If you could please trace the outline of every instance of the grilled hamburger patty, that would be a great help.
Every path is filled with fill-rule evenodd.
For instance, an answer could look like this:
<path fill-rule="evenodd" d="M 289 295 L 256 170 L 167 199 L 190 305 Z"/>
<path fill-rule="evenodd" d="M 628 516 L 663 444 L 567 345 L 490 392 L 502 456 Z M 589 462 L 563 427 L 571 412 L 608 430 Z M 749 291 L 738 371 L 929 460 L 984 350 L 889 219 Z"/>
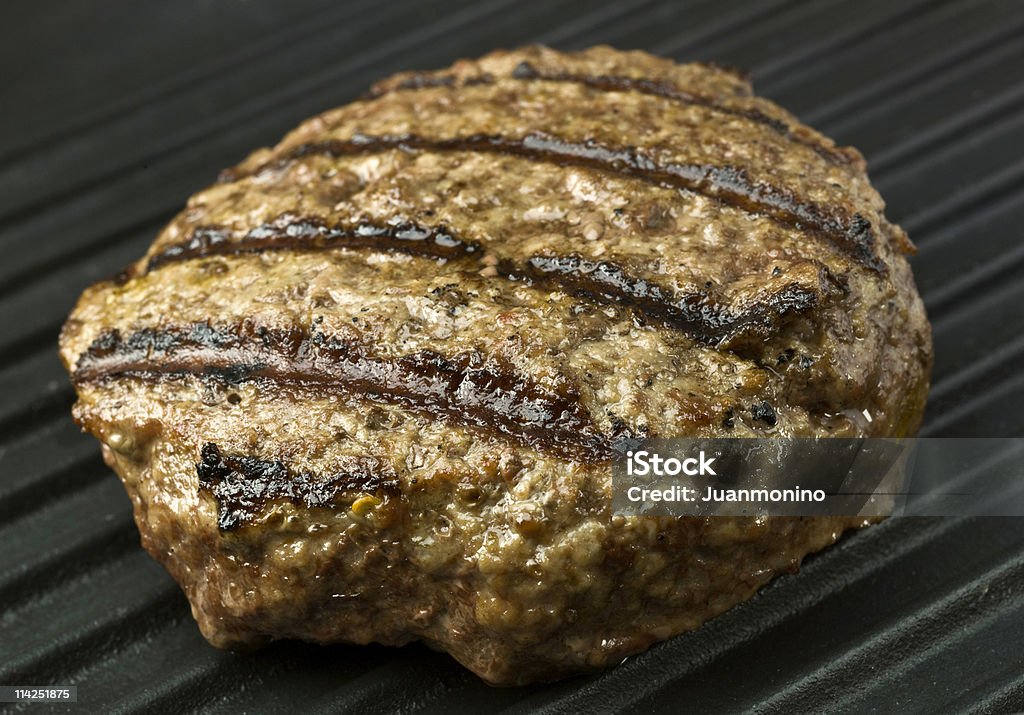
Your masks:
<path fill-rule="evenodd" d="M 272 149 L 260 149 L 191 199 L 144 256 L 115 280 L 87 288 L 63 329 L 60 352 L 78 391 L 75 418 L 102 442 L 104 458 L 126 483 L 145 548 L 181 583 L 204 635 L 218 647 L 250 646 L 278 638 L 396 644 L 419 640 L 444 650 L 493 684 L 525 683 L 603 666 L 707 621 L 862 522 L 852 518 L 623 518 L 610 515 L 611 460 L 630 439 L 671 436 L 910 435 L 922 416 L 931 361 L 931 334 L 904 255 L 914 249 L 901 229 L 887 221 L 859 153 L 827 139 L 753 92 L 747 80 L 732 71 L 599 47 L 571 55 L 533 47 L 380 81 L 364 99 L 308 120 Z"/>

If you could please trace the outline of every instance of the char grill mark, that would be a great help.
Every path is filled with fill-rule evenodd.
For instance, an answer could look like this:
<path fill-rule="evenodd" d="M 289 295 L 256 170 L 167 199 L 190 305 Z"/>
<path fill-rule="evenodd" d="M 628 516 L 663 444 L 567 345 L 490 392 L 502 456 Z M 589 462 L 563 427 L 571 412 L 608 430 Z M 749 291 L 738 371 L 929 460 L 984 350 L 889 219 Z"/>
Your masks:
<path fill-rule="evenodd" d="M 805 313 L 819 305 L 819 292 L 798 283 L 792 283 L 736 313 L 705 290 L 677 296 L 671 291 L 648 280 L 630 275 L 615 263 L 590 261 L 577 256 L 535 256 L 521 268 L 508 262 L 499 263 L 498 271 L 513 277 L 521 276 L 544 285 L 549 285 L 595 300 L 620 303 L 631 306 L 643 317 L 662 321 L 707 345 L 721 347 L 742 334 L 752 334 L 767 338 L 779 330 L 788 316 Z M 830 285 L 826 275 L 822 282 Z"/>
<path fill-rule="evenodd" d="M 887 266 L 875 252 L 877 238 L 870 222 L 859 213 L 849 214 L 840 207 L 819 205 L 795 195 L 787 189 L 752 180 L 744 169 L 734 167 L 671 163 L 661 165 L 635 148 L 611 148 L 595 142 L 574 143 L 540 133 L 530 133 L 521 138 L 483 134 L 449 138 L 428 138 L 412 134 L 374 136 L 357 134 L 348 140 L 332 140 L 299 145 L 283 156 L 245 173 L 230 170 L 221 174 L 221 182 L 234 181 L 259 172 L 270 166 L 286 164 L 307 156 L 322 155 L 336 157 L 393 150 L 461 151 L 486 152 L 523 156 L 531 160 L 566 165 L 576 165 L 627 176 L 663 186 L 688 190 L 753 214 L 766 215 L 784 227 L 810 232 L 828 240 L 868 269 L 883 275 L 887 273 Z"/>
<path fill-rule="evenodd" d="M 151 271 L 168 263 L 196 258 L 287 250 L 316 251 L 328 251 L 340 248 L 370 248 L 378 250 L 399 252 L 441 259 L 454 259 L 479 252 L 479 245 L 474 242 L 457 239 L 444 227 L 427 227 L 405 222 L 385 225 L 363 222 L 350 226 L 330 225 L 319 217 L 299 217 L 286 214 L 249 231 L 241 238 L 233 238 L 229 228 L 216 226 L 200 227 L 194 230 L 187 241 L 170 246 L 152 257 L 147 264 L 147 270 Z"/>
<path fill-rule="evenodd" d="M 631 275 L 620 265 L 607 261 L 592 261 L 576 255 L 563 256 L 533 256 L 522 262 L 506 258 L 500 260 L 496 268 L 498 276 L 565 292 L 601 304 L 617 303 L 629 306 L 646 320 L 663 323 L 706 345 L 720 347 L 742 333 L 768 337 L 778 330 L 787 316 L 808 312 L 819 304 L 819 291 L 797 283 L 789 285 L 740 312 L 734 311 L 706 290 L 681 294 L 647 279 Z M 317 251 L 338 247 L 411 252 L 421 256 L 450 259 L 482 256 L 485 252 L 479 243 L 458 238 L 451 230 L 401 223 L 404 238 L 393 238 L 394 229 L 388 224 L 388 233 L 376 226 L 349 242 L 352 230 L 330 226 L 320 217 L 297 217 L 286 215 L 251 231 L 239 239 L 233 239 L 227 227 L 204 227 L 196 229 L 187 241 L 169 247 L 149 260 L 149 271 L 173 262 L 197 259 L 214 255 L 232 255 L 276 250 Z M 831 285 L 826 275 L 821 282 Z"/>
<path fill-rule="evenodd" d="M 355 492 L 370 493 L 381 496 L 398 494 L 398 482 L 389 466 L 374 458 L 353 458 L 340 470 L 323 477 L 307 471 L 296 472 L 291 470 L 281 461 L 272 461 L 245 455 L 224 455 L 216 443 L 208 442 L 201 449 L 201 460 L 196 466 L 200 490 L 210 493 L 218 504 L 218 526 L 221 531 L 231 531 L 253 520 L 269 502 L 285 499 L 306 508 L 331 507 L 338 497 Z"/>
<path fill-rule="evenodd" d="M 392 359 L 369 355 L 361 345 L 298 329 L 264 328 L 245 323 L 227 328 L 214 328 L 204 323 L 158 330 L 145 328 L 125 338 L 116 330 L 104 332 L 78 360 L 74 376 L 77 384 L 127 377 L 154 380 L 192 376 L 229 383 L 255 381 L 283 387 L 353 395 L 394 404 L 508 437 L 525 445 L 587 462 L 608 462 L 618 445 L 597 430 L 574 388 L 564 382 L 555 389 L 542 386 L 498 356 L 486 356 L 479 351 L 468 351 L 449 358 L 427 350 Z"/>
<path fill-rule="evenodd" d="M 832 147 L 812 137 L 798 134 L 790 124 L 754 108 L 738 108 L 722 104 L 711 97 L 681 89 L 669 82 L 618 75 L 592 75 L 563 72 L 544 72 L 525 61 L 519 64 L 508 78 L 517 80 L 580 84 L 599 91 L 634 92 L 663 98 L 682 103 L 704 107 L 714 112 L 745 119 L 768 128 L 796 143 L 809 147 L 826 160 L 836 165 L 850 165 L 856 161 L 855 155 L 838 147 Z M 420 73 L 412 75 L 391 87 L 373 90 L 366 95 L 366 99 L 375 99 L 395 91 L 407 91 L 429 88 L 486 85 L 497 83 L 498 78 L 488 73 L 460 80 L 454 75 Z"/>

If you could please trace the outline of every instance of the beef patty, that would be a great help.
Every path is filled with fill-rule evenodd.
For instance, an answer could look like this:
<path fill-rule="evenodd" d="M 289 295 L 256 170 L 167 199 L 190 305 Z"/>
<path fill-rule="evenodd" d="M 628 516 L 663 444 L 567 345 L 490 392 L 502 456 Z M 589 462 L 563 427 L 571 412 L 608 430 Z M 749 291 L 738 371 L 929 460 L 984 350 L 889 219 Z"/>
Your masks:
<path fill-rule="evenodd" d="M 858 151 L 837 145 L 752 91 L 748 80 L 734 71 L 598 47 L 573 55 L 534 46 L 457 63 L 444 71 L 401 74 L 378 83 L 364 99 L 313 117 L 273 148 L 259 150 L 189 200 L 144 256 L 117 279 L 87 288 L 63 329 L 60 351 L 79 394 L 74 417 L 102 442 L 103 455 L 128 488 L 144 546 L 182 585 L 203 634 L 217 647 L 253 646 L 277 638 L 395 644 L 418 640 L 444 650 L 491 683 L 516 684 L 601 667 L 703 623 L 862 522 L 853 518 L 624 518 L 610 514 L 610 462 L 626 439 L 669 436 L 910 435 L 921 421 L 931 361 L 931 333 L 905 257 L 914 248 L 901 229 L 887 220 Z"/>

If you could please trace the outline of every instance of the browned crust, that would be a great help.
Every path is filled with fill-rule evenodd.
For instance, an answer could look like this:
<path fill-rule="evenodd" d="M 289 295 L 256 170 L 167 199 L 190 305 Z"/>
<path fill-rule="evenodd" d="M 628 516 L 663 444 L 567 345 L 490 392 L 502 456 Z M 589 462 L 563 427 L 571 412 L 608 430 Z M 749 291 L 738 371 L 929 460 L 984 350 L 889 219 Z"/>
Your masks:
<path fill-rule="evenodd" d="M 429 227 L 407 222 L 384 226 L 359 222 L 353 226 L 329 224 L 322 218 L 284 215 L 237 238 L 226 227 L 210 226 L 197 227 L 186 241 L 168 246 L 150 258 L 146 266 L 149 272 L 171 263 L 205 258 L 277 251 L 312 252 L 351 248 L 404 253 L 443 260 L 474 258 L 480 269 L 491 267 L 494 275 L 549 289 L 562 290 L 596 303 L 620 303 L 631 307 L 645 320 L 661 322 L 707 345 L 727 346 L 740 336 L 770 337 L 780 331 L 789 317 L 809 313 L 839 290 L 839 283 L 823 265 L 815 285 L 793 282 L 765 294 L 737 312 L 708 288 L 679 294 L 649 278 L 630 274 L 625 267 L 611 260 L 593 262 L 578 255 L 537 255 L 522 261 L 500 256 L 485 264 L 483 247 L 477 242 L 463 239 L 447 228 Z"/>
<path fill-rule="evenodd" d="M 221 328 L 198 324 L 157 330 L 141 330 L 123 339 L 118 331 L 105 332 L 80 358 L 73 378 L 78 385 L 127 377 L 149 382 L 192 375 L 234 384 L 246 381 L 270 382 L 277 386 L 361 395 L 422 411 L 428 414 L 485 429 L 531 446 L 536 446 L 586 462 L 599 463 L 609 461 L 617 445 L 612 436 L 600 434 L 580 402 L 576 387 L 564 382 L 555 389 L 544 387 L 504 362 L 499 356 L 470 352 L 448 357 L 425 351 L 393 359 L 378 358 L 356 344 L 332 339 L 319 332 L 307 333 L 297 329 L 273 329 L 246 324 Z"/>
<path fill-rule="evenodd" d="M 340 496 L 354 492 L 396 496 L 398 492 L 398 482 L 389 466 L 374 458 L 350 458 L 342 469 L 326 475 L 316 475 L 309 471 L 295 471 L 279 460 L 268 460 L 248 455 L 224 454 L 218 445 L 208 441 L 202 448 L 200 462 L 195 464 L 200 490 L 207 492 L 216 500 L 218 507 L 218 527 L 223 531 L 232 531 L 252 521 L 268 502 L 284 499 L 308 509 L 331 507 Z"/>
<path fill-rule="evenodd" d="M 831 242 L 866 268 L 883 275 L 889 270 L 876 251 L 878 236 L 870 221 L 859 213 L 849 214 L 839 206 L 822 206 L 796 195 L 790 190 L 752 179 L 743 168 L 675 163 L 660 164 L 641 149 L 606 146 L 593 141 L 580 144 L 535 131 L 520 137 L 484 134 L 442 138 L 425 137 L 413 134 L 373 136 L 358 133 L 347 140 L 333 140 L 301 144 L 291 149 L 283 156 L 244 170 L 235 169 L 222 172 L 220 182 L 230 182 L 310 156 L 323 155 L 333 157 L 398 150 L 425 150 L 434 152 L 467 151 L 517 155 L 539 162 L 576 165 L 636 178 L 649 183 L 688 190 L 752 213 L 769 216 L 783 226 L 807 231 Z"/>
<path fill-rule="evenodd" d="M 497 271 L 512 278 L 522 276 L 542 286 L 552 287 L 598 302 L 618 302 L 633 307 L 643 319 L 661 322 L 682 331 L 699 342 L 718 347 L 728 347 L 739 338 L 753 336 L 768 338 L 780 332 L 789 318 L 807 313 L 823 304 L 833 291 L 838 292 L 836 284 L 825 268 L 821 269 L 818 284 L 814 287 L 795 282 L 783 286 L 778 290 L 764 294 L 740 311 L 733 311 L 706 289 L 679 296 L 650 280 L 630 275 L 619 265 L 606 261 L 592 261 L 571 254 L 570 256 L 535 256 L 521 266 L 508 261 L 498 262 Z"/>
<path fill-rule="evenodd" d="M 187 240 L 164 248 L 148 260 L 146 270 L 151 271 L 172 262 L 217 256 L 226 256 L 274 251 L 332 251 L 342 248 L 359 248 L 398 252 L 441 259 L 460 258 L 481 252 L 477 242 L 460 239 L 443 227 L 427 227 L 409 222 L 386 224 L 360 222 L 350 225 L 332 224 L 320 217 L 283 215 L 274 221 L 250 230 L 240 237 L 234 237 L 226 226 L 204 226 L 195 228 Z"/>
<path fill-rule="evenodd" d="M 438 87 L 456 88 L 485 84 L 493 84 L 500 79 L 579 84 L 599 91 L 634 92 L 663 98 L 677 102 L 704 107 L 715 113 L 743 118 L 759 125 L 767 127 L 797 144 L 807 146 L 831 163 L 838 165 L 856 165 L 864 161 L 857 151 L 827 143 L 817 136 L 802 131 L 788 122 L 752 107 L 736 107 L 721 102 L 713 97 L 684 89 L 669 81 L 608 74 L 598 75 L 540 70 L 524 59 L 507 75 L 500 77 L 487 73 L 462 78 L 455 74 L 419 72 L 406 74 L 397 82 L 377 84 L 366 95 L 365 99 L 376 99 L 392 92 Z M 729 69 L 746 82 L 749 78 L 735 70 Z"/>

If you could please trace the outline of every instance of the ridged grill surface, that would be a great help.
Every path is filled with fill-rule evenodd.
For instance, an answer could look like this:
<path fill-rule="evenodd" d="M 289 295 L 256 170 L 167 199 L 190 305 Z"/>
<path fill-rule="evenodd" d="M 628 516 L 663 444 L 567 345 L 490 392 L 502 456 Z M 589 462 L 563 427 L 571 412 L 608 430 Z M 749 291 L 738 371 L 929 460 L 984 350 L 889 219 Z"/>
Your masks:
<path fill-rule="evenodd" d="M 1021 436 L 1024 422 L 1024 8 L 1011 0 L 911 0 L 718 2 L 457 0 L 450 2 L 206 2 L 54 2 L 2 4 L 0 55 L 5 72 L 0 119 L 0 648 L 0 684 L 77 684 L 81 712 L 406 712 L 757 711 L 1008 712 L 1024 710 L 1024 519 L 895 519 L 849 538 L 693 634 L 673 639 L 601 675 L 530 688 L 490 689 L 446 656 L 422 648 L 322 647 L 282 642 L 250 657 L 218 652 L 204 643 L 174 582 L 140 549 L 127 498 L 91 438 L 79 434 L 68 414 L 74 396 L 56 357 L 56 331 L 82 288 L 134 260 L 188 196 L 256 146 L 267 145 L 312 113 L 353 100 L 374 79 L 402 69 L 446 66 L 456 58 L 535 41 L 570 50 L 602 42 L 687 59 L 714 60 L 750 69 L 757 89 L 835 139 L 862 148 L 891 218 L 904 226 L 921 250 L 912 263 L 934 327 L 936 361 L 924 435 Z"/>

